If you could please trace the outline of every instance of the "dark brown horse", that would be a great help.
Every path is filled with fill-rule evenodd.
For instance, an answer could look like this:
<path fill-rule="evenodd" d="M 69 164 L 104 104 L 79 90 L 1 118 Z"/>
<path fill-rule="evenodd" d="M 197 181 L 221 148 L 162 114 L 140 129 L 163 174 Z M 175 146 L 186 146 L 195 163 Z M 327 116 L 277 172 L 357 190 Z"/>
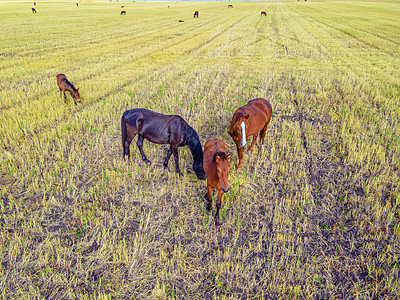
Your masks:
<path fill-rule="evenodd" d="M 229 191 L 229 185 L 228 180 L 230 168 L 229 161 L 230 163 L 230 154 L 226 154 L 226 147 L 224 141 L 217 139 L 210 139 L 206 141 L 204 146 L 203 163 L 205 171 L 207 175 L 207 209 L 211 211 L 212 205 L 212 192 L 215 188 L 218 192 L 216 203 L 215 225 L 218 226 L 220 225 L 219 220 L 219 211 L 221 206 L 223 194 Z"/>
<path fill-rule="evenodd" d="M 34 13 L 38 13 L 37 12 L 35 8 L 32 8 L 32 12 Z"/>
<path fill-rule="evenodd" d="M 184 22 L 184 20 L 180 20 L 177 22 Z"/>
<path fill-rule="evenodd" d="M 36 6 L 36 2 L 34 2 L 34 6 Z"/>
<path fill-rule="evenodd" d="M 76 4 L 77 8 L 79 5 L 77 2 Z"/>
<path fill-rule="evenodd" d="M 248 150 L 252 152 L 259 132 L 260 134 L 260 141 L 263 145 L 267 127 L 272 117 L 272 107 L 268 101 L 262 98 L 258 98 L 250 101 L 244 106 L 237 109 L 233 116 L 229 129 L 229 133 L 237 146 L 238 156 L 238 172 L 240 171 L 244 148 L 247 144 L 247 136 L 253 136 L 253 140 Z"/>
<path fill-rule="evenodd" d="M 261 16 L 264 16 L 262 15 L 267 16 L 266 12 L 264 11 L 262 11 L 261 14 Z"/>
<path fill-rule="evenodd" d="M 59 74 L 56 76 L 57 80 L 57 84 L 59 88 L 60 92 L 60 96 L 62 97 L 62 91 L 64 94 L 65 104 L 67 99 L 65 91 L 66 93 L 66 91 L 70 92 L 72 98 L 74 99 L 75 105 L 77 105 L 77 102 L 80 102 L 80 98 L 79 89 L 75 89 L 75 88 L 72 83 L 67 80 L 66 75 L 62 74 Z"/>
<path fill-rule="evenodd" d="M 126 15 L 126 11 L 121 11 L 120 15 Z"/>
<path fill-rule="evenodd" d="M 124 8 L 124 6 L 121 6 L 121 8 Z"/>
<path fill-rule="evenodd" d="M 228 5 L 228 8 L 233 8 L 233 5 Z"/>
<path fill-rule="evenodd" d="M 151 164 L 144 153 L 142 148 L 144 139 L 157 144 L 171 144 L 164 161 L 164 170 L 169 171 L 168 163 L 172 153 L 175 159 L 175 169 L 178 174 L 182 175 L 179 166 L 179 162 L 178 147 L 188 146 L 193 156 L 193 169 L 197 176 L 197 178 L 203 180 L 207 178 L 203 168 L 203 153 L 197 132 L 191 127 L 187 123 L 182 117 L 175 115 L 167 115 L 140 108 L 128 110 L 123 113 L 121 120 L 122 143 L 123 149 L 123 159 L 127 155 L 130 160 L 130 151 L 129 147 L 134 137 L 138 134 L 137 145 L 143 160 L 149 165 Z"/>
<path fill-rule="evenodd" d="M 198 19 L 199 15 L 199 13 L 200 12 L 196 11 L 195 10 L 194 15 L 193 17 L 197 17 Z"/>

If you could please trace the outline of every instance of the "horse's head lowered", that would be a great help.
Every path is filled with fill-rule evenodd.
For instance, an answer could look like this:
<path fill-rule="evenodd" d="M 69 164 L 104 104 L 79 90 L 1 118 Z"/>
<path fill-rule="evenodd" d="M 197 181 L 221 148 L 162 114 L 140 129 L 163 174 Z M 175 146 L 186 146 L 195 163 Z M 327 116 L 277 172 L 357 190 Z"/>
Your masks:
<path fill-rule="evenodd" d="M 229 131 L 230 136 L 231 136 L 237 145 L 240 141 L 240 147 L 245 147 L 247 144 L 247 140 L 246 142 L 247 137 L 246 133 L 248 130 L 249 124 L 248 122 L 249 114 L 243 115 L 242 113 L 238 113 L 235 118 L 231 124 Z"/>
<path fill-rule="evenodd" d="M 75 89 L 73 93 L 71 93 L 72 97 L 76 99 L 77 101 L 78 102 L 82 102 L 79 100 L 81 100 L 80 98 L 79 89 Z"/>
<path fill-rule="evenodd" d="M 230 189 L 228 181 L 230 166 L 229 161 L 230 163 L 230 154 L 226 154 L 225 152 L 217 152 L 215 155 L 215 159 L 218 178 L 221 185 L 221 188 L 224 193 L 228 192 Z"/>
<path fill-rule="evenodd" d="M 196 174 L 197 178 L 201 180 L 205 180 L 207 177 L 207 175 L 204 169 L 203 164 L 203 152 L 199 137 L 197 133 L 193 128 L 189 127 L 188 133 L 189 133 L 186 139 L 186 142 L 192 154 L 193 158 L 193 169 Z"/>

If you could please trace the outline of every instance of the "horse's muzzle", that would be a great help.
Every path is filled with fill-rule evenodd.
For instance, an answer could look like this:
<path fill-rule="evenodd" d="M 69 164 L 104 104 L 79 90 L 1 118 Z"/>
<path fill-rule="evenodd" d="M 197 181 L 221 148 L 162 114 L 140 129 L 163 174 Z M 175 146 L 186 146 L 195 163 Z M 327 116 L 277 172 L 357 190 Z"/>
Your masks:
<path fill-rule="evenodd" d="M 205 173 L 198 174 L 196 173 L 197 178 L 200 180 L 205 180 L 207 178 L 207 174 Z"/>
<path fill-rule="evenodd" d="M 247 144 L 247 142 L 244 143 L 240 142 L 240 146 L 243 147 L 245 147 Z"/>
<path fill-rule="evenodd" d="M 222 188 L 222 191 L 225 193 L 227 193 L 230 189 L 230 187 L 226 189 Z"/>

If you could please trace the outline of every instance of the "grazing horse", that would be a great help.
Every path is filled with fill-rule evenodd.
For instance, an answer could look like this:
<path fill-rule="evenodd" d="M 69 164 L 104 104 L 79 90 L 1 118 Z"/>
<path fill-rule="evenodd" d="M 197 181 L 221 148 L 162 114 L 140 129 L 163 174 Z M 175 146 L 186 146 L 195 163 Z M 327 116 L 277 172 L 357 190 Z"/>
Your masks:
<path fill-rule="evenodd" d="M 62 97 L 62 91 L 64 94 L 65 104 L 67 99 L 65 91 L 69 91 L 70 93 L 72 98 L 74 99 L 75 105 L 77 105 L 77 102 L 80 102 L 80 98 L 79 89 L 75 89 L 75 88 L 72 83 L 67 80 L 66 75 L 63 74 L 59 74 L 56 76 L 57 80 L 57 84 L 59 88 L 60 92 L 60 96 Z"/>
<path fill-rule="evenodd" d="M 124 6 L 121 6 L 121 8 L 124 8 Z"/>
<path fill-rule="evenodd" d="M 184 22 L 184 20 L 180 20 L 177 22 Z"/>
<path fill-rule="evenodd" d="M 195 10 L 194 15 L 193 17 L 197 17 L 198 19 L 199 13 L 200 12 L 196 11 Z"/>
<path fill-rule="evenodd" d="M 233 5 L 228 5 L 228 8 L 233 8 Z"/>
<path fill-rule="evenodd" d="M 261 14 L 261 16 L 264 16 L 262 15 L 267 16 L 266 12 L 264 11 L 262 11 Z"/>
<path fill-rule="evenodd" d="M 218 192 L 216 203 L 217 210 L 215 216 L 215 225 L 218 226 L 220 225 L 219 220 L 219 212 L 221 205 L 223 194 L 229 191 L 229 186 L 228 179 L 230 168 L 229 161 L 230 163 L 230 154 L 226 154 L 226 147 L 224 141 L 219 139 L 210 139 L 206 141 L 204 146 L 203 163 L 205 171 L 207 175 L 207 209 L 211 211 L 212 205 L 212 192 L 215 188 Z"/>
<path fill-rule="evenodd" d="M 233 116 L 229 129 L 229 133 L 237 146 L 238 156 L 238 172 L 240 172 L 242 157 L 243 159 L 243 152 L 244 148 L 247 144 L 247 136 L 253 136 L 253 140 L 248 150 L 252 152 L 259 132 L 260 134 L 260 141 L 263 145 L 267 127 L 272 117 L 272 107 L 268 101 L 262 98 L 258 98 L 250 101 L 244 106 L 237 109 Z"/>
<path fill-rule="evenodd" d="M 120 15 L 126 15 L 126 11 L 121 11 Z"/>
<path fill-rule="evenodd" d="M 32 12 L 34 13 L 38 13 L 37 12 L 35 8 L 32 8 Z"/>
<path fill-rule="evenodd" d="M 168 151 L 163 163 L 165 171 L 169 172 L 168 163 L 172 152 L 175 159 L 175 169 L 178 174 L 182 175 L 179 166 L 179 162 L 178 147 L 188 146 L 193 156 L 193 169 L 197 176 L 197 178 L 202 180 L 206 179 L 206 174 L 203 168 L 203 153 L 201 144 L 197 132 L 191 127 L 187 123 L 182 117 L 175 115 L 167 115 L 140 108 L 124 111 L 121 120 L 122 143 L 123 149 L 123 159 L 127 155 L 129 161 L 130 157 L 129 146 L 134 137 L 138 134 L 137 144 L 143 160 L 149 165 L 151 164 L 144 153 L 142 148 L 144 139 L 157 144 L 170 144 L 170 148 Z"/>

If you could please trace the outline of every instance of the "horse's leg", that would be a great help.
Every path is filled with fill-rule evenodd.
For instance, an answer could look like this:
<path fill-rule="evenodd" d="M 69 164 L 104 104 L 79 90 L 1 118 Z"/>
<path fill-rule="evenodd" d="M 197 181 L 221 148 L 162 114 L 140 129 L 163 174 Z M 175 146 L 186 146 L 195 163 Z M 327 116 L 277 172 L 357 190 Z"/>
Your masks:
<path fill-rule="evenodd" d="M 262 145 L 264 145 L 264 141 L 267 129 L 268 123 L 267 123 L 261 131 L 260 134 L 260 141 Z"/>
<path fill-rule="evenodd" d="M 59 88 L 60 94 L 61 99 L 62 97 L 62 90 L 63 89 Z"/>
<path fill-rule="evenodd" d="M 239 147 L 241 146 L 237 145 L 238 157 L 238 166 L 237 171 L 240 172 L 241 166 L 241 164 L 243 156 L 244 147 Z"/>
<path fill-rule="evenodd" d="M 248 152 L 253 151 L 256 140 L 258 136 L 258 133 L 257 133 L 253 135 L 252 143 L 251 144 L 249 148 L 248 147 Z"/>
<path fill-rule="evenodd" d="M 172 145 L 171 143 L 171 149 L 174 156 L 175 162 L 175 168 L 176 172 L 180 175 L 178 176 L 183 176 L 183 175 L 180 170 L 179 165 L 179 161 L 178 146 L 176 145 Z"/>
<path fill-rule="evenodd" d="M 168 162 L 169 162 L 170 157 L 172 154 L 172 152 L 171 147 L 167 150 L 167 154 L 164 160 L 164 170 L 167 172 L 169 172 Z"/>
<path fill-rule="evenodd" d="M 216 226 L 220 226 L 221 224 L 219 222 L 219 211 L 221 206 L 223 194 L 224 194 L 222 190 L 218 190 L 218 192 L 216 204 L 216 208 L 215 223 Z"/>
<path fill-rule="evenodd" d="M 65 91 L 63 91 L 65 102 L 66 104 L 67 100 L 67 97 Z"/>
<path fill-rule="evenodd" d="M 137 132 L 131 132 L 128 130 L 133 128 L 129 128 L 126 132 L 126 137 L 123 133 L 123 142 L 122 140 L 123 148 L 123 158 L 125 161 L 125 157 L 128 156 L 128 161 L 130 161 L 130 145 L 134 137 L 136 136 Z"/>
<path fill-rule="evenodd" d="M 138 136 L 137 145 L 141 154 L 142 158 L 146 163 L 146 164 L 150 165 L 151 163 L 151 161 L 149 161 L 144 153 L 143 148 L 143 142 L 144 138 L 143 136 L 139 134 Z"/>
<path fill-rule="evenodd" d="M 207 186 L 207 204 L 206 208 L 209 212 L 212 208 L 212 193 L 213 189 L 208 185 Z"/>

